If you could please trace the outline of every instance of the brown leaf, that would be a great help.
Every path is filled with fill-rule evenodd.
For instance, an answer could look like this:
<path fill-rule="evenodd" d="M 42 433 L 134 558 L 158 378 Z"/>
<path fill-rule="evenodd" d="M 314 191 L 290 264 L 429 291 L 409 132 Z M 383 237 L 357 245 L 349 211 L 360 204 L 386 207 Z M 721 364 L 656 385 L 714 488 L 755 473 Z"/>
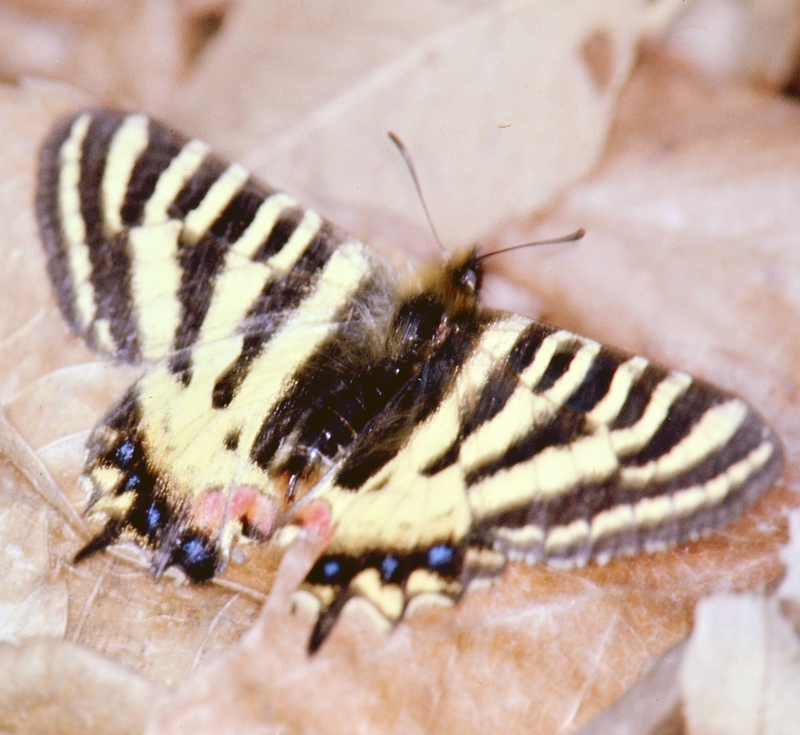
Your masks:
<path fill-rule="evenodd" d="M 162 689 L 127 671 L 117 664 L 82 647 L 59 640 L 33 639 L 19 647 L 0 642 L 0 726 L 4 731 L 19 733 L 57 733 L 61 735 L 83 735 L 90 732 L 99 735 L 120 735 L 140 733 L 148 712 L 157 706 L 164 693 Z"/>
<path fill-rule="evenodd" d="M 677 11 L 681 3 L 616 0 L 602 4 L 581 0 L 567 11 L 558 4 L 502 0 L 487 3 L 430 1 L 361 3 L 345 0 L 315 4 L 299 13 L 285 6 L 246 0 L 236 6 L 170 108 L 170 117 L 236 156 L 255 171 L 315 199 L 386 212 L 424 225 L 417 196 L 386 132 L 396 131 L 413 153 L 423 179 L 427 200 L 445 244 L 462 247 L 496 224 L 544 205 L 557 189 L 588 171 L 601 153 L 618 95 L 631 69 L 638 41 Z M 469 205 L 453 208 L 454 195 Z"/>

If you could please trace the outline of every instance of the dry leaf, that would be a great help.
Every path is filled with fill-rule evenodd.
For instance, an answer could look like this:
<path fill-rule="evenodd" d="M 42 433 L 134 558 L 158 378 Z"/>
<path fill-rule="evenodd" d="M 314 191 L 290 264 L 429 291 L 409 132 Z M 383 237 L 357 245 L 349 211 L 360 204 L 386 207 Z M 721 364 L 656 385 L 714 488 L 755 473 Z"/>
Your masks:
<path fill-rule="evenodd" d="M 684 658 L 680 680 L 688 735 L 781 735 L 795 732 L 800 715 L 800 640 L 787 620 L 779 614 L 777 602 L 750 595 L 732 596 L 719 595 L 700 602 L 696 611 L 694 632 Z"/>
<path fill-rule="evenodd" d="M 330 0 L 302 4 L 174 0 L 134 0 L 123 5 L 103 1 L 39 0 L 34 4 L 8 0 L 0 8 L 0 78 L 13 79 L 34 73 L 68 81 L 106 103 L 146 109 L 203 138 L 279 184 L 323 202 L 374 209 L 420 223 L 418 199 L 386 133 L 395 129 L 412 149 L 427 183 L 427 194 L 446 243 L 462 246 L 511 217 L 544 205 L 558 188 L 588 171 L 602 151 L 618 95 L 630 72 L 639 40 L 660 29 L 686 4 L 679 0 L 616 0 L 599 4 L 586 0 L 565 7 L 542 0 L 495 0 L 491 2 L 428 0 L 409 2 Z M 470 207 L 452 207 L 455 195 Z"/>
<path fill-rule="evenodd" d="M 693 68 L 714 79 L 729 78 L 749 79 L 754 82 L 780 90 L 796 72 L 800 42 L 800 6 L 792 0 L 696 0 L 671 28 L 665 40 L 665 47 L 673 54 L 691 64 Z"/>
<path fill-rule="evenodd" d="M 386 132 L 396 131 L 413 153 L 425 185 L 426 197 L 445 244 L 468 245 L 477 235 L 547 202 L 558 188 L 589 170 L 601 153 L 619 91 L 630 73 L 638 41 L 673 16 L 682 3 L 671 1 L 618 0 L 601 4 L 584 0 L 567 8 L 542 0 L 507 0 L 477 4 L 470 2 L 359 3 L 350 0 L 311 4 L 299 13 L 255 0 L 244 0 L 234 10 L 169 111 L 171 117 L 280 184 L 320 200 L 382 210 L 421 223 L 419 202 Z"/>
<path fill-rule="evenodd" d="M 127 671 L 117 664 L 82 647 L 59 640 L 33 639 L 19 647 L 0 642 L 0 726 L 4 732 L 70 735 L 122 735 L 140 733 L 149 712 L 156 708 L 164 693 L 160 688 Z"/>

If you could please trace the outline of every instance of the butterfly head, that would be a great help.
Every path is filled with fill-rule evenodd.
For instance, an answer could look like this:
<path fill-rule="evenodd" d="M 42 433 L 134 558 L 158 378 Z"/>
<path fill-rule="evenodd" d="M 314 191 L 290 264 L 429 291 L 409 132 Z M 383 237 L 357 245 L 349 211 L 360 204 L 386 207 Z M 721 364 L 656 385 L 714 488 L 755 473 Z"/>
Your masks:
<path fill-rule="evenodd" d="M 418 293 L 431 303 L 437 305 L 448 319 L 470 316 L 474 314 L 479 304 L 479 296 L 483 279 L 483 266 L 476 249 L 471 249 L 443 261 L 422 272 L 418 281 Z"/>

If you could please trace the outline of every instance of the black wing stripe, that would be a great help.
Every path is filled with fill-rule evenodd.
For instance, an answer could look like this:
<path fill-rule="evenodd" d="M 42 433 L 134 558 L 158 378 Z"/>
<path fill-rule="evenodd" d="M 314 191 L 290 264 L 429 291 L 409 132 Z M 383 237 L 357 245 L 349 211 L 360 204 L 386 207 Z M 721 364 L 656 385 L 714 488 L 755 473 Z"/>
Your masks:
<path fill-rule="evenodd" d="M 483 544 L 491 543 L 510 558 L 522 558 L 530 562 L 545 560 L 551 563 L 571 565 L 584 563 L 590 558 L 605 559 L 613 554 L 634 552 L 643 548 L 655 550 L 666 545 L 691 539 L 700 533 L 726 524 L 777 478 L 782 462 L 780 449 L 773 437 L 766 437 L 735 462 L 719 467 L 718 472 L 705 481 L 677 487 L 673 491 L 645 497 L 638 495 L 626 497 L 613 482 L 597 486 L 584 486 L 567 500 L 514 508 L 478 523 L 473 533 Z"/>
<path fill-rule="evenodd" d="M 170 210 L 181 193 L 186 190 L 187 184 L 201 167 L 209 153 L 209 147 L 204 143 L 195 139 L 185 142 L 179 138 L 180 146 L 170 147 L 168 153 L 178 149 L 172 160 L 165 162 L 160 154 L 154 160 L 154 165 L 159 169 L 155 181 L 151 183 L 148 176 L 146 189 L 143 185 L 143 192 L 153 187 L 147 199 L 136 205 L 140 209 L 135 224 L 156 225 L 166 222 L 171 217 Z M 149 167 L 149 158 L 152 152 L 156 154 L 155 147 L 157 139 L 153 139 L 153 148 L 148 148 L 137 165 L 144 169 Z M 164 134 L 163 126 L 153 124 L 160 134 Z M 133 209 L 133 201 L 128 201 L 123 207 L 129 206 Z M 132 175 L 136 177 L 136 166 Z M 156 172 L 152 171 L 150 177 Z"/>
<path fill-rule="evenodd" d="M 583 413 L 589 413 L 609 392 L 611 384 L 617 370 L 627 357 L 607 348 L 603 347 L 595 357 L 581 384 L 564 404 L 567 409 Z"/>
<path fill-rule="evenodd" d="M 40 183 L 37 195 L 37 211 L 48 260 L 48 265 L 61 307 L 72 326 L 95 348 L 113 352 L 114 344 L 100 344 L 92 329 L 97 310 L 94 288 L 91 280 L 92 270 L 91 254 L 87 242 L 87 224 L 84 217 L 81 199 L 81 187 L 83 168 L 84 146 L 92 121 L 90 113 L 83 113 L 75 118 L 66 120 L 54 129 L 42 150 L 40 158 Z"/>
<path fill-rule="evenodd" d="M 620 500 L 631 504 L 641 497 L 655 497 L 662 494 L 669 495 L 681 489 L 695 485 L 707 483 L 730 466 L 740 461 L 767 439 L 774 439 L 769 433 L 764 431 L 764 425 L 754 414 L 746 412 L 740 422 L 736 416 L 725 432 L 718 432 L 715 442 L 713 436 L 696 436 L 693 440 L 686 440 L 679 451 L 675 450 L 673 455 L 664 455 L 671 467 L 666 467 L 662 464 L 660 470 L 658 461 L 653 464 L 633 468 L 629 467 L 621 470 L 618 491 Z M 641 484 L 645 478 L 649 478 L 646 484 Z"/>
<path fill-rule="evenodd" d="M 587 422 L 593 426 L 607 425 L 615 426 L 620 413 L 630 402 L 630 394 L 638 384 L 641 377 L 648 367 L 649 363 L 645 358 L 639 356 L 629 357 L 620 354 L 620 362 L 615 370 L 605 393 L 592 407 L 587 413 Z M 586 394 L 582 391 L 589 379 L 588 374 L 584 384 L 570 399 L 566 404 L 567 408 L 573 408 L 572 401 L 584 401 Z M 604 348 L 600 356 L 613 361 L 615 352 Z M 642 405 L 639 416 L 644 409 Z M 591 388 L 586 391 L 593 392 Z"/>
<path fill-rule="evenodd" d="M 278 218 L 268 235 L 264 239 L 254 254 L 253 259 L 259 262 L 267 260 L 282 250 L 286 245 L 303 220 L 304 212 L 298 206 L 287 210 Z"/>
<path fill-rule="evenodd" d="M 316 279 L 336 249 L 342 244 L 340 240 L 333 238 L 317 216 L 307 211 L 308 217 L 304 218 L 282 250 L 266 263 L 284 278 L 269 282 L 264 288 L 258 298 L 250 305 L 242 323 L 242 327 L 246 333 L 274 332 L 274 319 L 284 320 L 314 286 Z M 287 255 L 294 257 L 290 272 L 275 266 L 276 261 L 282 260 Z"/>
<path fill-rule="evenodd" d="M 181 280 L 177 295 L 181 305 L 181 314 L 173 340 L 173 349 L 178 352 L 191 348 L 197 340 L 206 317 L 214 294 L 218 277 L 224 267 L 229 244 L 211 234 L 206 234 L 195 246 L 181 248 L 178 253 L 181 273 Z"/>
<path fill-rule="evenodd" d="M 623 465 L 643 465 L 666 454 L 690 434 L 697 423 L 703 419 L 709 410 L 726 401 L 728 397 L 718 389 L 701 381 L 693 380 L 689 386 L 673 404 L 667 418 L 640 451 L 625 457 Z M 743 416 L 747 409 L 743 403 L 738 401 L 739 410 Z"/>
<path fill-rule="evenodd" d="M 739 399 L 731 399 L 711 407 L 692 424 L 691 430 L 679 435 L 679 441 L 664 443 L 669 445 L 669 450 L 640 464 L 628 464 L 624 461 L 621 471 L 621 477 L 624 484 L 633 487 L 642 487 L 654 482 L 663 482 L 691 470 L 708 456 L 722 451 L 733 438 L 748 416 L 748 407 Z M 673 422 L 671 410 L 654 436 L 663 436 Z M 683 431 L 686 423 L 676 420 L 675 425 L 679 433 Z M 615 442 L 615 434 L 611 433 L 612 446 Z"/>
<path fill-rule="evenodd" d="M 224 409 L 233 401 L 257 358 L 267 348 L 271 338 L 291 317 L 293 312 L 314 288 L 322 271 L 334 252 L 342 243 L 332 237 L 325 227 L 315 230 L 311 226 L 302 228 L 302 222 L 295 232 L 302 248 L 291 242 L 295 239 L 294 234 L 284 249 L 299 250 L 303 253 L 295 262 L 289 274 L 277 280 L 269 278 L 258 297 L 251 303 L 240 325 L 244 334 L 241 351 L 236 359 L 215 383 L 212 396 L 212 406 L 217 409 Z M 275 257 L 280 258 L 284 251 L 280 251 Z M 320 222 L 318 218 L 313 226 L 319 226 Z"/>
<path fill-rule="evenodd" d="M 151 120 L 149 124 L 147 145 L 133 167 L 120 211 L 122 223 L 127 226 L 134 226 L 144 223 L 145 207 L 152 199 L 162 175 L 179 156 L 187 143 L 186 139 L 165 126 Z M 166 220 L 166 209 L 159 220 Z M 198 147 L 196 142 L 192 148 Z"/>
<path fill-rule="evenodd" d="M 462 422 L 460 441 L 466 438 L 501 411 L 520 384 L 520 374 L 531 364 L 544 340 L 556 331 L 554 328 L 534 322 L 532 322 L 519 338 L 504 363 L 496 366 L 488 378 L 484 389 L 472 407 L 467 406 Z"/>
<path fill-rule="evenodd" d="M 150 139 L 150 119 L 140 114 L 123 117 L 111 114 L 95 115 L 86 148 L 93 147 L 95 126 L 115 126 L 107 148 L 103 153 L 104 158 L 102 176 L 97 191 L 87 190 L 83 195 L 84 199 L 94 196 L 101 205 L 103 222 L 103 238 L 110 241 L 120 233 L 126 225 L 123 218 L 123 212 L 134 170 L 147 150 Z M 95 142 L 102 144 L 102 138 Z"/>
<path fill-rule="evenodd" d="M 544 393 L 554 386 L 557 381 L 567 372 L 573 359 L 577 353 L 581 346 L 579 341 L 575 341 L 559 346 L 558 351 L 552 355 L 550 360 L 543 374 L 536 384 L 534 389 L 539 393 Z"/>
<path fill-rule="evenodd" d="M 383 468 L 402 451 L 412 451 L 411 436 L 428 418 L 441 409 L 456 383 L 461 369 L 475 350 L 481 335 L 490 325 L 476 320 L 452 331 L 428 361 L 420 365 L 419 372 L 367 426 L 357 438 L 337 473 L 335 483 L 343 488 L 355 491 Z M 457 423 L 451 427 L 454 441 L 460 428 Z M 425 465 L 417 469 L 423 473 Z"/>
<path fill-rule="evenodd" d="M 54 286 L 60 307 L 66 319 L 76 332 L 83 334 L 87 324 L 84 316 L 78 309 L 78 285 L 69 254 L 69 240 L 75 237 L 74 229 L 79 229 L 78 244 L 81 260 L 88 266 L 88 254 L 85 248 L 84 226 L 81 219 L 77 195 L 77 185 L 79 178 L 79 157 L 88 127 L 87 117 L 82 117 L 79 129 L 75 129 L 76 120 L 61 120 L 54 128 L 40 151 L 38 182 L 36 201 L 36 214 L 47 259 L 48 272 Z M 93 313 L 94 299 L 92 294 L 89 302 Z M 65 222 L 65 207 L 71 213 Z M 79 223 L 72 223 L 73 215 L 77 215 Z"/>
<path fill-rule="evenodd" d="M 141 357 L 141 346 L 139 341 L 137 319 L 133 306 L 132 266 L 128 245 L 127 233 L 122 231 L 100 249 L 92 249 L 92 283 L 96 297 L 96 312 L 92 332 L 96 343 L 103 345 L 105 350 L 129 362 L 136 362 Z"/>
<path fill-rule="evenodd" d="M 215 179 L 198 203 L 186 214 L 182 236 L 183 245 L 195 245 L 212 227 L 217 220 L 223 217 L 230 204 L 235 200 L 248 181 L 250 175 L 241 165 L 234 163 L 228 165 Z M 213 171 L 211 157 L 207 157 L 203 165 L 193 179 L 202 179 L 206 172 L 206 164 Z"/>
<path fill-rule="evenodd" d="M 563 404 L 584 384 L 601 349 L 598 343 L 563 332 L 535 332 L 537 351 L 531 350 L 531 333 L 529 329 L 521 338 L 506 361 L 493 369 L 480 394 L 462 419 L 461 430 L 457 442 L 424 471 L 428 475 L 444 470 L 460 455 L 468 486 L 487 476 L 530 458 L 549 446 L 567 443 L 585 433 L 584 414 L 562 409 Z M 520 365 L 522 354 L 527 367 L 517 375 L 508 370 L 510 364 Z"/>
<path fill-rule="evenodd" d="M 201 209 L 201 205 L 213 186 L 226 170 L 228 166 L 224 160 L 212 153 L 208 153 L 204 156 L 200 165 L 190 178 L 186 180 L 182 188 L 168 207 L 167 212 L 170 218 L 183 221 L 191 211 L 197 210 L 204 215 L 206 209 Z M 189 231 L 187 238 L 191 243 L 196 242 L 199 227 L 195 227 Z M 205 222 L 206 218 L 197 214 L 197 219 Z M 209 201 L 214 205 L 214 200 L 210 197 Z"/>
<path fill-rule="evenodd" d="M 129 183 L 134 169 L 149 140 L 149 119 L 142 115 L 124 116 L 118 113 L 94 114 L 84 147 L 80 193 L 83 216 L 87 226 L 87 240 L 92 262 L 92 282 L 95 290 L 97 310 L 94 327 L 96 338 L 104 329 L 107 333 L 104 340 L 114 347 L 115 355 L 129 361 L 136 361 L 140 356 L 141 348 L 133 306 L 135 297 L 131 275 L 132 271 L 126 230 L 121 216 Z"/>
<path fill-rule="evenodd" d="M 520 385 L 519 376 L 502 365 L 496 367 L 487 380 L 486 386 L 472 406 L 467 406 L 462 420 L 459 438 L 459 444 L 502 411 Z"/>
<path fill-rule="evenodd" d="M 610 428 L 615 429 L 630 427 L 638 421 L 649 404 L 653 392 L 669 373 L 665 368 L 648 363 L 636 380 L 634 384 L 627 394 L 625 401 L 613 422 Z"/>
<path fill-rule="evenodd" d="M 531 410 L 543 420 L 534 420 L 532 430 L 506 454 L 486 464 L 470 467 L 467 478 L 477 517 L 495 515 L 516 506 L 536 502 L 543 502 L 572 493 L 581 486 L 608 481 L 619 469 L 619 457 L 640 451 L 653 436 L 667 417 L 673 404 L 688 387 L 691 379 L 681 373 L 670 373 L 655 389 L 638 422 L 629 427 L 608 432 L 605 428 L 598 430 L 592 426 L 588 416 L 561 409 L 545 397 L 531 394 Z M 467 459 L 466 444 L 462 449 L 462 458 Z M 537 400 L 545 402 L 536 406 Z M 550 390 L 556 390 L 558 383 Z"/>
<path fill-rule="evenodd" d="M 745 459 L 766 440 L 770 439 L 770 435 L 764 431 L 763 423 L 750 413 L 721 451 L 711 453 L 700 462 L 679 475 L 663 482 L 653 482 L 644 486 L 631 486 L 623 483 L 619 473 L 614 473 L 605 483 L 576 486 L 571 492 L 501 514 L 487 523 L 488 526 L 521 527 L 532 523 L 545 530 L 555 527 L 567 525 L 578 520 L 590 520 L 601 513 L 619 506 L 635 506 L 638 501 L 644 498 L 670 497 L 688 488 L 707 484 L 726 472 L 728 468 Z"/>
<path fill-rule="evenodd" d="M 110 147 L 123 119 L 121 115 L 93 115 L 91 120 L 82 151 L 79 190 L 81 212 L 86 228 L 86 242 L 92 253 L 99 249 L 106 238 L 106 216 L 102 193 L 105 179 Z M 121 143 L 118 148 L 125 147 Z M 127 181 L 121 185 L 127 186 Z"/>
<path fill-rule="evenodd" d="M 235 243 L 243 234 L 252 223 L 258 211 L 265 200 L 276 192 L 267 189 L 250 178 L 232 199 L 214 222 L 209 231 L 218 238 L 228 243 Z"/>
<path fill-rule="evenodd" d="M 526 386 L 525 374 L 517 378 L 517 388 L 489 423 L 477 431 L 463 443 L 461 462 L 465 469 L 465 481 L 470 486 L 495 473 L 530 459 L 548 447 L 562 446 L 595 432 L 598 427 L 612 422 L 623 405 L 632 386 L 648 364 L 643 358 L 628 358 L 622 353 L 604 348 L 589 340 L 582 340 L 583 345 L 570 361 L 570 368 L 541 395 Z M 613 375 L 607 379 L 607 390 L 602 397 L 592 395 L 593 409 L 587 414 L 573 409 L 570 404 L 592 378 L 597 361 L 601 362 L 603 371 L 609 371 L 610 367 L 616 365 Z M 545 339 L 540 361 L 545 360 L 548 355 L 559 355 L 559 348 L 568 338 L 559 332 Z M 534 377 L 543 373 L 542 366 L 533 361 L 529 371 Z M 486 385 L 485 394 L 491 395 L 491 385 Z"/>
<path fill-rule="evenodd" d="M 217 239 L 208 234 L 204 240 L 218 243 L 215 247 L 222 255 L 201 288 L 208 292 L 211 309 L 203 314 L 202 335 L 196 334 L 181 336 L 176 341 L 181 348 L 188 347 L 196 341 L 203 344 L 224 338 L 230 332 L 231 324 L 239 324 L 240 331 L 247 333 L 268 328 L 263 315 L 271 308 L 286 308 L 288 297 L 276 282 L 286 276 L 287 272 L 294 278 L 294 298 L 299 299 L 310 286 L 309 273 L 316 274 L 339 243 L 330 241 L 320 229 L 320 219 L 309 211 L 279 250 L 263 263 L 251 263 L 249 256 L 258 249 L 262 240 L 271 236 L 270 227 L 277 221 L 286 207 L 293 208 L 293 201 L 280 193 L 265 200 L 259 208 L 252 223 L 228 251 L 223 251 Z M 301 280 L 295 274 L 296 269 L 301 269 L 304 274 Z M 312 261 L 316 267 L 308 267 L 308 261 Z M 283 293 L 283 301 L 276 293 Z M 279 313 L 275 317 L 279 319 L 283 316 Z M 187 310 L 190 305 L 187 297 Z"/>
<path fill-rule="evenodd" d="M 528 366 L 518 377 L 518 387 L 492 419 L 471 434 L 463 443 L 461 449 L 461 464 L 465 469 L 467 486 L 471 485 L 494 473 L 529 459 L 550 446 L 565 444 L 586 433 L 584 414 L 563 409 L 563 405 L 582 384 L 601 348 L 598 343 L 579 338 L 566 332 L 554 332 L 543 340 L 537 353 Z M 484 393 L 493 389 L 488 383 L 484 388 Z M 550 369 L 555 361 L 557 367 Z"/>
<path fill-rule="evenodd" d="M 518 375 L 529 366 L 534 359 L 543 341 L 557 330 L 546 325 L 532 322 L 518 340 L 508 358 L 507 367 L 513 374 Z"/>
<path fill-rule="evenodd" d="M 643 548 L 654 550 L 695 537 L 701 532 L 725 524 L 775 479 L 780 469 L 780 451 L 773 437 L 767 437 L 737 461 L 719 468 L 719 472 L 706 481 L 682 486 L 671 493 L 635 498 L 629 503 L 621 499 L 606 510 L 598 512 L 589 519 L 580 519 L 549 529 L 544 544 L 544 551 L 548 560 L 577 558 L 581 561 L 593 556 L 602 558 L 621 551 L 630 552 Z"/>
<path fill-rule="evenodd" d="M 247 373 L 248 366 L 287 315 L 308 292 L 319 272 L 341 241 L 334 238 L 316 213 L 300 210 L 292 199 L 283 194 L 265 195 L 252 186 L 242 194 L 247 197 L 248 212 L 237 226 L 246 225 L 237 240 L 231 244 L 214 236 L 213 230 L 226 217 L 224 213 L 195 247 L 183 248 L 182 257 L 184 272 L 180 296 L 183 306 L 183 317 L 176 333 L 174 349 L 185 356 L 173 362 L 173 371 L 187 381 L 191 360 L 186 351 L 197 344 L 205 344 L 228 336 L 231 324 L 239 324 L 240 332 L 257 335 L 246 337 L 239 358 L 220 379 L 214 393 L 213 405 L 220 408 L 228 404 Z M 265 250 L 266 242 L 271 256 L 262 263 L 249 260 Z M 277 227 L 289 220 L 293 228 L 282 227 L 279 237 L 274 236 Z"/>

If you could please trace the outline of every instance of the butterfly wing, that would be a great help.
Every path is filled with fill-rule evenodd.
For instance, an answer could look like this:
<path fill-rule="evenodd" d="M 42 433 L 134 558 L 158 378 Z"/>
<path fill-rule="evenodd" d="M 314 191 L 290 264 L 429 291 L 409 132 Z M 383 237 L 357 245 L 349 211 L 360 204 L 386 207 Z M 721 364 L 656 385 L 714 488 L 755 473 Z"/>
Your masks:
<path fill-rule="evenodd" d="M 337 531 L 331 547 L 310 572 L 303 588 L 319 601 L 320 615 L 311 648 L 320 645 L 349 599 L 367 600 L 389 623 L 399 620 L 410 603 L 434 596 L 455 601 L 473 579 L 498 574 L 510 558 L 570 566 L 681 542 L 728 523 L 775 480 L 783 464 L 780 443 L 770 429 L 743 401 L 706 383 L 570 333 L 510 315 L 484 315 L 468 334 L 454 335 L 425 368 L 425 380 L 409 384 L 356 441 L 344 461 L 325 480 L 317 495 L 330 500 Z M 412 422 L 396 420 L 426 399 L 433 399 L 432 411 L 415 411 Z"/>
<path fill-rule="evenodd" d="M 156 361 L 229 336 L 233 325 L 241 332 L 262 330 L 270 315 L 287 316 L 318 272 L 344 238 L 314 213 L 302 209 L 289 196 L 275 192 L 251 178 L 241 166 L 225 162 L 200 141 L 188 139 L 149 117 L 105 109 L 87 111 L 60 121 L 41 150 L 37 213 L 51 276 L 60 305 L 71 326 L 96 350 L 128 362 Z M 273 284 L 271 291 L 262 295 L 266 285 Z"/>
<path fill-rule="evenodd" d="M 285 452 L 290 452 L 293 426 L 306 414 L 314 397 L 371 361 L 391 283 L 380 263 L 364 247 L 289 198 L 254 181 L 239 165 L 225 163 L 199 141 L 189 140 L 150 118 L 111 110 L 89 110 L 59 122 L 41 152 L 37 212 L 51 276 L 62 311 L 74 329 L 96 350 L 128 362 L 144 362 L 149 368 L 92 433 L 84 479 L 94 514 L 107 519 L 104 528 L 78 556 L 98 551 L 124 533 L 155 549 L 155 571 L 177 562 L 195 579 L 206 579 L 221 568 L 238 534 L 265 537 L 283 508 L 286 477 L 271 472 L 276 446 L 268 440 L 278 432 Z M 325 452 L 304 452 L 293 472 L 308 475 L 327 458 Z"/>

